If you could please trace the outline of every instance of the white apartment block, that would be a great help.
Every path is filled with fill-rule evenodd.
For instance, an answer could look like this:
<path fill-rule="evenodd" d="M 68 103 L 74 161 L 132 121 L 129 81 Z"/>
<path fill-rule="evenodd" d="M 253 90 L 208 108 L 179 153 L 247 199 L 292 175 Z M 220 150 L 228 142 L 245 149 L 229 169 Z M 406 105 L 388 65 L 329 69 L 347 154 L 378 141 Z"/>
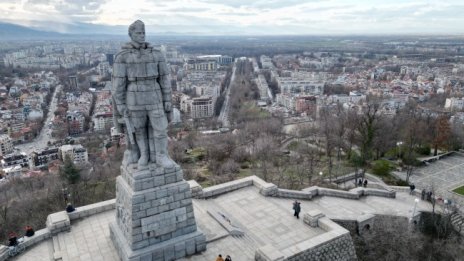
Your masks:
<path fill-rule="evenodd" d="M 315 95 L 319 95 L 323 94 L 324 88 L 324 82 L 316 82 L 312 80 L 303 79 L 299 79 L 291 77 L 278 77 L 277 80 L 278 86 L 282 94 L 286 93 L 293 94 Z"/>
<path fill-rule="evenodd" d="M 204 71 L 212 71 L 217 70 L 218 67 L 216 61 L 205 61 L 201 62 L 197 62 L 193 65 L 193 69 L 195 70 Z"/>
<path fill-rule="evenodd" d="M 260 93 L 260 99 L 263 100 L 272 100 L 272 94 L 270 90 L 267 82 L 263 74 L 259 74 L 257 79 L 256 80 L 257 85 Z"/>
<path fill-rule="evenodd" d="M 78 145 L 64 145 L 60 147 L 61 155 L 63 161 L 68 155 L 74 164 L 80 166 L 84 165 L 89 162 L 88 161 L 88 155 L 87 150 L 80 144 L 76 144 Z"/>
<path fill-rule="evenodd" d="M 4 134 L 0 135 L 0 156 L 3 156 L 9 154 L 13 152 L 13 143 L 11 139 L 8 135 Z"/>
<path fill-rule="evenodd" d="M 108 126 L 112 126 L 113 122 L 113 117 L 112 112 L 107 112 L 109 113 L 100 113 L 94 116 L 93 118 L 94 130 L 98 132 L 99 131 L 104 131 Z"/>
<path fill-rule="evenodd" d="M 450 109 L 452 111 L 456 111 L 463 110 L 464 108 L 464 100 L 463 98 L 459 98 L 451 97 L 453 98 L 448 98 L 446 99 L 444 108 L 446 109 Z"/>
<path fill-rule="evenodd" d="M 327 101 L 331 103 L 338 103 L 342 104 L 347 103 L 352 103 L 357 104 L 361 101 L 363 101 L 367 98 L 366 97 L 365 95 L 353 95 L 349 94 L 351 95 L 332 95 L 328 96 Z"/>
<path fill-rule="evenodd" d="M 25 125 L 24 120 L 18 120 L 10 122 L 9 126 L 9 130 L 8 128 L 10 134 L 18 132 L 25 127 Z"/>
<path fill-rule="evenodd" d="M 216 61 L 219 65 L 227 65 L 233 62 L 233 58 L 229 56 L 223 55 L 205 55 L 201 56 L 197 56 L 197 59 L 204 60 L 212 60 Z"/>
<path fill-rule="evenodd" d="M 213 98 L 209 96 L 205 96 L 207 97 L 192 98 L 191 109 L 191 116 L 193 119 L 202 118 L 212 117 L 214 114 L 214 105 Z"/>
<path fill-rule="evenodd" d="M 281 105 L 287 109 L 291 111 L 294 111 L 296 107 L 296 100 L 294 96 L 287 94 L 289 93 L 283 94 L 281 93 L 276 95 L 276 102 Z"/>
<path fill-rule="evenodd" d="M 263 55 L 260 56 L 260 61 L 263 69 L 270 69 L 274 68 L 274 66 L 272 62 L 272 59 L 270 57 Z"/>

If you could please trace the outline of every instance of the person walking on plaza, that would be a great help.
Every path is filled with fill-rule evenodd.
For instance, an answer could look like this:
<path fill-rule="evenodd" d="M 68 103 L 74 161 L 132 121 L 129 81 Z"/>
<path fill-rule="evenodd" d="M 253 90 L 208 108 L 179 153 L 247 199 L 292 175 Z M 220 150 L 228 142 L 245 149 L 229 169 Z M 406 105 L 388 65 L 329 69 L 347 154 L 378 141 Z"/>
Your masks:
<path fill-rule="evenodd" d="M 427 201 L 431 202 L 432 201 L 432 197 L 433 193 L 434 192 L 430 191 L 426 193 L 427 197 Z"/>
<path fill-rule="evenodd" d="M 424 188 L 421 192 L 421 200 L 425 200 L 426 192 L 426 191 Z"/>
<path fill-rule="evenodd" d="M 363 185 L 365 187 L 367 187 L 368 183 L 367 179 L 365 179 Z"/>
<path fill-rule="evenodd" d="M 229 256 L 231 255 L 227 255 L 225 261 L 232 261 L 231 257 Z"/>
<path fill-rule="evenodd" d="M 219 254 L 216 260 L 217 261 L 225 261 L 222 256 L 223 255 Z"/>
<path fill-rule="evenodd" d="M 296 219 L 299 219 L 299 214 L 301 210 L 300 202 L 299 202 L 295 200 L 295 202 L 293 204 L 294 216 L 298 218 Z"/>
<path fill-rule="evenodd" d="M 415 185 L 414 184 L 410 184 L 410 195 L 413 195 L 413 191 L 415 190 Z"/>

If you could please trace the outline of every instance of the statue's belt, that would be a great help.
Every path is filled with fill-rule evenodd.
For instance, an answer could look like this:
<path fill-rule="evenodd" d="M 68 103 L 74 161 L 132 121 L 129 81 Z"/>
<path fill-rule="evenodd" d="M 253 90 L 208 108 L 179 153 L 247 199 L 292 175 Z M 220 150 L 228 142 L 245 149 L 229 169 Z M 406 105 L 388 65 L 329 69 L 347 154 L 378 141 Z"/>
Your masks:
<path fill-rule="evenodd" d="M 159 77 L 155 76 L 150 76 L 148 77 L 129 77 L 126 79 L 130 82 L 144 81 L 151 80 L 155 80 Z"/>

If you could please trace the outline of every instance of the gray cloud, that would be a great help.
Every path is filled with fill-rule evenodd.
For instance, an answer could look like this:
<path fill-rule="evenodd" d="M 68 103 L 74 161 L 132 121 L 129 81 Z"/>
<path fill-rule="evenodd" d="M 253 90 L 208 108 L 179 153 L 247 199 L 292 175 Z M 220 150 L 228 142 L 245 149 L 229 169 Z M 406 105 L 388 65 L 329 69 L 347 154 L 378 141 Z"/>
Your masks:
<path fill-rule="evenodd" d="M 464 4 L 460 0 L 434 1 L 400 0 L 371 0 L 367 1 L 349 0 L 191 0 L 189 7 L 184 0 L 145 0 L 143 5 L 131 5 L 131 0 L 127 0 L 127 4 L 122 5 L 111 4 L 112 0 L 0 0 L 0 20 L 16 20 L 20 23 L 35 25 L 30 21 L 59 22 L 69 24 L 87 23 L 124 24 L 136 18 L 143 19 L 148 26 L 179 32 L 200 32 L 221 34 L 227 32 L 250 34 L 288 34 L 358 33 L 398 33 L 415 31 L 421 33 L 435 32 L 462 33 Z"/>
<path fill-rule="evenodd" d="M 28 0 L 23 7 L 24 9 L 32 12 L 36 12 L 38 8 L 45 6 L 46 9 L 40 11 L 49 11 L 54 9 L 61 15 L 70 18 L 71 22 L 92 22 L 96 17 L 99 12 L 102 5 L 109 0 Z"/>
<path fill-rule="evenodd" d="M 208 3 L 220 4 L 228 6 L 235 8 L 246 7 L 260 8 L 273 9 L 277 9 L 292 6 L 310 3 L 324 1 L 322 0 L 309 0 L 305 1 L 299 0 L 259 0 L 255 1 L 239 0 L 224 0 L 220 1 L 216 0 L 200 0 L 201 2 Z"/>
<path fill-rule="evenodd" d="M 27 3 L 30 4 L 42 4 L 47 5 L 51 3 L 53 1 L 51 0 L 27 0 Z"/>
<path fill-rule="evenodd" d="M 191 7 L 192 8 L 184 7 L 180 7 L 176 8 L 170 8 L 164 9 L 165 11 L 177 13 L 176 12 L 190 13 L 191 11 L 192 13 L 206 11 L 211 9 L 209 8 Z"/>

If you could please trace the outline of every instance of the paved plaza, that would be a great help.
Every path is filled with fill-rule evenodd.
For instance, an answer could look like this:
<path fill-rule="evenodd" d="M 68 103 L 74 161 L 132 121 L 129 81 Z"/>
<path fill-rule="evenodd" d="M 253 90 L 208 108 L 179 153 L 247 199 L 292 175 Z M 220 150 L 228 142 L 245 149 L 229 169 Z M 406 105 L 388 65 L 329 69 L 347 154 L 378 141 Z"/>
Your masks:
<path fill-rule="evenodd" d="M 292 206 L 293 199 L 288 199 L 262 196 L 256 187 L 250 186 L 212 198 L 204 200 L 194 199 L 194 210 L 199 229 L 203 231 L 207 238 L 207 251 L 197 255 L 182 259 L 195 261 L 206 260 L 215 260 L 218 254 L 229 255 L 236 261 L 247 260 L 254 260 L 254 254 L 256 249 L 266 244 L 272 244 L 281 249 L 324 233 L 320 228 L 313 228 L 303 223 L 302 218 L 298 219 L 293 217 Z M 118 260 L 116 251 L 109 237 L 109 222 L 115 219 L 115 211 L 111 210 L 72 222 L 71 232 L 64 232 L 55 237 L 55 243 L 50 239 L 30 248 L 27 252 L 14 260 L 21 261 L 52 260 L 54 246 L 59 245 L 64 261 L 71 261 Z M 330 218 L 355 218 L 365 214 L 377 214 L 394 215 L 411 217 L 414 204 L 414 197 L 404 193 L 397 193 L 396 199 L 370 196 L 355 200 L 324 196 L 301 202 L 302 208 L 302 213 L 318 208 Z M 232 236 L 207 212 L 219 212 L 230 220 L 232 225 L 239 227 L 245 232 L 245 236 Z M 420 201 L 417 210 L 430 210 L 430 204 Z"/>
<path fill-rule="evenodd" d="M 461 208 L 464 208 L 464 197 L 463 197 L 451 192 L 455 188 L 464 185 L 464 155 L 460 153 L 455 153 L 451 155 L 441 158 L 438 160 L 430 163 L 426 166 L 415 169 L 412 176 L 410 177 L 410 181 L 415 184 L 416 188 L 420 190 L 424 189 L 429 190 L 433 186 L 436 196 L 443 199 L 447 198 L 453 200 L 459 204 Z M 396 175 L 403 179 L 407 178 L 405 172 L 395 172 Z"/>

